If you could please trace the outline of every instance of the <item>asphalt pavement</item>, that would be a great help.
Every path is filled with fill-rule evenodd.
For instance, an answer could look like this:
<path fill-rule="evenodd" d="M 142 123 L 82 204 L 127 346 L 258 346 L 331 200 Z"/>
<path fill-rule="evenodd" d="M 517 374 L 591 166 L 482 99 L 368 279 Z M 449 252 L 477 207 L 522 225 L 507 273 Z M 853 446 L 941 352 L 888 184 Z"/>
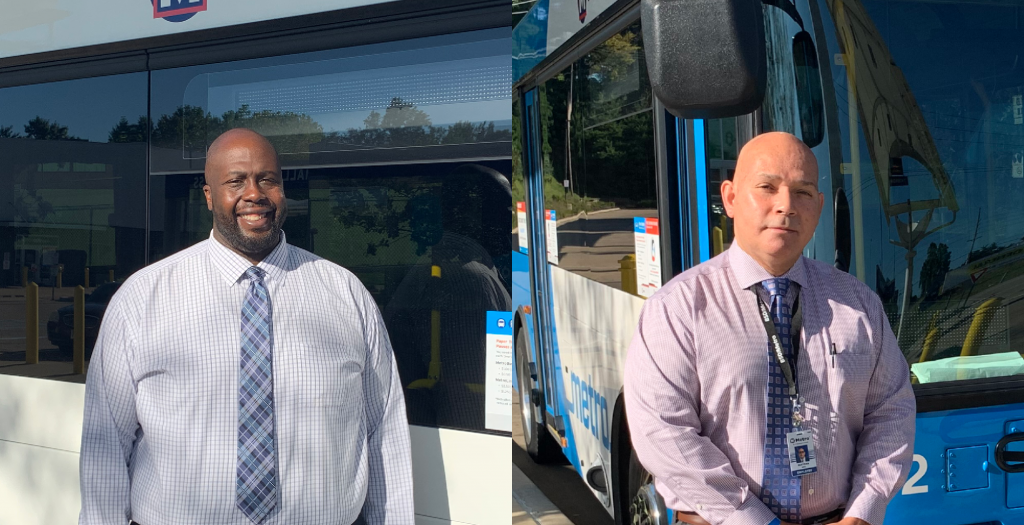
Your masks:
<path fill-rule="evenodd" d="M 613 525 L 613 520 L 571 465 L 566 461 L 560 464 L 540 465 L 534 463 L 525 450 L 522 428 L 518 415 L 519 405 L 514 401 L 512 458 L 513 462 L 513 525 Z"/>

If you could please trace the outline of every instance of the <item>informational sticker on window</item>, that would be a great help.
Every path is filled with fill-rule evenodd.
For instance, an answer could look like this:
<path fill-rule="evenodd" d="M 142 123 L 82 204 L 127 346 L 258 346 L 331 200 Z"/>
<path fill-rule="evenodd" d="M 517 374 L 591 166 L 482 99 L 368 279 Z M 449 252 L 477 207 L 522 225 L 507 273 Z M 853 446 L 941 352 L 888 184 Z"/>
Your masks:
<path fill-rule="evenodd" d="M 485 427 L 490 430 L 511 432 L 513 389 L 514 344 L 512 323 L 514 312 L 496 311 L 486 311 L 486 353 L 487 357 L 486 368 L 485 403 Z"/>
<path fill-rule="evenodd" d="M 661 275 L 661 261 L 658 218 L 634 217 L 634 236 L 636 263 L 637 285 L 637 293 L 643 297 L 649 297 L 661 287 L 662 280 Z"/>
<path fill-rule="evenodd" d="M 546 210 L 545 215 L 546 237 L 547 259 L 549 263 L 557 265 L 558 261 L 557 221 L 555 210 Z"/>
<path fill-rule="evenodd" d="M 519 248 L 522 253 L 528 253 L 528 231 L 527 227 L 526 202 L 517 202 L 517 213 L 518 235 Z"/>

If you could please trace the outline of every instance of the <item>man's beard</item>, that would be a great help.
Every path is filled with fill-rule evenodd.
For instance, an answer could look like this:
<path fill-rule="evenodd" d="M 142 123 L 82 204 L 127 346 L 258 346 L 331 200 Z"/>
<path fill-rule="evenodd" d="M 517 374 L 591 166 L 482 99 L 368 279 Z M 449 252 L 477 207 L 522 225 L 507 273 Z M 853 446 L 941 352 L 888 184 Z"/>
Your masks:
<path fill-rule="evenodd" d="M 237 219 L 234 213 L 225 214 L 221 213 L 214 213 L 215 226 L 217 230 L 232 248 L 244 254 L 259 254 L 271 251 L 280 242 L 282 227 L 286 217 L 285 210 L 275 209 L 273 213 L 273 221 L 269 230 L 264 232 L 246 234 L 237 223 Z"/>

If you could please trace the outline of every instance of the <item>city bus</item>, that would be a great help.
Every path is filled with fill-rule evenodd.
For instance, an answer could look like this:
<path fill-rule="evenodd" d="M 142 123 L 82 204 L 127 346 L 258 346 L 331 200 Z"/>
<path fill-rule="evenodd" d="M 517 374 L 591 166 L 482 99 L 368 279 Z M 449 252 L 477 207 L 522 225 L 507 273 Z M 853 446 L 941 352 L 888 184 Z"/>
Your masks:
<path fill-rule="evenodd" d="M 369 291 L 387 326 L 406 402 L 412 451 L 416 525 L 490 525 L 508 523 L 512 471 L 507 456 L 511 433 L 509 369 L 486 342 L 487 315 L 511 319 L 512 137 L 509 5 L 496 0 L 245 0 L 113 0 L 98 2 L 42 0 L 34 2 L 2 2 L 0 25 L 0 523 L 75 523 L 81 508 L 79 466 L 85 384 L 92 344 L 113 290 L 141 268 L 210 237 L 213 222 L 203 192 L 206 151 L 211 142 L 226 129 L 248 127 L 268 137 L 279 153 L 289 216 L 283 227 L 288 243 L 346 267 Z M 84 373 L 77 368 L 72 340 L 78 286 L 84 293 Z M 336 418 L 330 384 L 301 408 Z M 284 366 L 321 367 L 332 349 L 312 349 Z M 143 390 L 149 376 L 134 378 Z"/>
<path fill-rule="evenodd" d="M 769 131 L 790 131 L 809 146 L 817 158 L 825 208 L 805 255 L 851 273 L 877 293 L 910 369 L 918 409 L 913 465 L 888 509 L 886 523 L 967 525 L 1024 524 L 1024 358 L 1024 199 L 1024 3 L 1016 0 L 784 0 L 697 2 L 673 0 L 538 0 L 513 30 L 515 150 L 513 182 L 519 247 L 512 260 L 517 402 L 528 453 L 536 461 L 568 461 L 616 523 L 665 524 L 673 518 L 632 450 L 622 396 L 623 362 L 645 299 L 674 276 L 727 250 L 734 235 L 718 187 L 733 174 L 739 149 L 755 135 Z"/>

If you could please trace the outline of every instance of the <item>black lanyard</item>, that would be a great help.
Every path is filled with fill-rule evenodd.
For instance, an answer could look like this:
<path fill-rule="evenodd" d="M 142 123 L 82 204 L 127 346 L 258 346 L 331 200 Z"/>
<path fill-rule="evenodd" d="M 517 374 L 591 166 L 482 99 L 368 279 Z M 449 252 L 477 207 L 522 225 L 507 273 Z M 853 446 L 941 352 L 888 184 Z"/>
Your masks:
<path fill-rule="evenodd" d="M 794 378 L 794 369 L 790 361 L 796 362 L 799 351 L 802 323 L 802 312 L 798 296 L 795 303 L 794 313 L 791 323 L 791 342 L 793 349 L 793 355 L 791 360 L 786 359 L 782 346 L 781 340 L 768 307 L 761 298 L 757 296 L 758 303 L 763 324 L 774 350 L 774 355 L 784 375 L 789 387 L 789 396 L 796 404 L 798 397 L 798 391 L 796 382 Z M 780 301 L 785 299 L 780 297 Z"/>

